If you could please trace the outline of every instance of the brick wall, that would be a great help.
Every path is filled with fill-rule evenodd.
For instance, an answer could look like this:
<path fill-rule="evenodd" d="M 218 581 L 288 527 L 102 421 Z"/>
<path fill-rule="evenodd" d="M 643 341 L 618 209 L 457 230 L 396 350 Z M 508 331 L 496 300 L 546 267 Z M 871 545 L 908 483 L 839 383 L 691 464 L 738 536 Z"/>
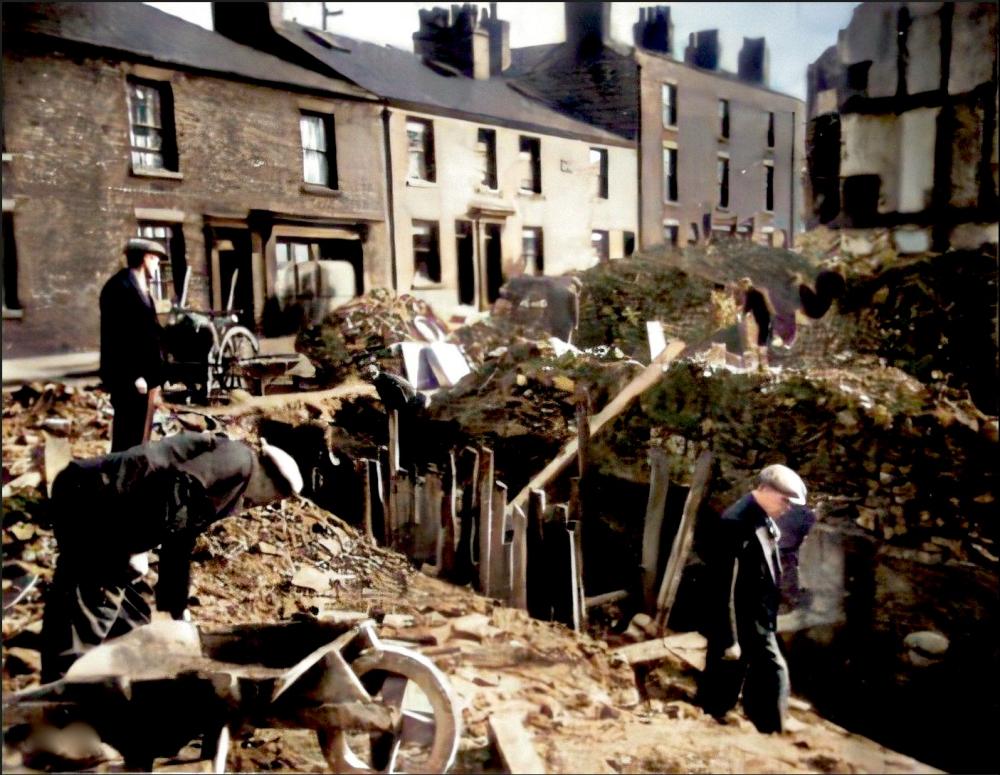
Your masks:
<path fill-rule="evenodd" d="M 289 91 L 175 70 L 157 70 L 79 51 L 39 52 L 6 46 L 3 54 L 4 150 L 12 157 L 4 166 L 5 210 L 13 203 L 22 318 L 4 321 L 3 356 L 20 357 L 97 349 L 99 342 L 98 296 L 103 282 L 123 264 L 122 246 L 136 228 L 136 208 L 182 212 L 187 259 L 193 273 L 188 297 L 194 306 L 209 308 L 210 265 L 205 249 L 204 214 L 245 218 L 252 208 L 308 218 L 333 218 L 368 224 L 365 248 L 365 288 L 389 283 L 385 203 L 385 180 L 379 104 Z M 144 177 L 131 174 L 125 76 L 135 71 L 172 84 L 181 179 Z M 336 121 L 339 192 L 331 197 L 303 192 L 298 116 L 303 99 L 328 106 Z"/>

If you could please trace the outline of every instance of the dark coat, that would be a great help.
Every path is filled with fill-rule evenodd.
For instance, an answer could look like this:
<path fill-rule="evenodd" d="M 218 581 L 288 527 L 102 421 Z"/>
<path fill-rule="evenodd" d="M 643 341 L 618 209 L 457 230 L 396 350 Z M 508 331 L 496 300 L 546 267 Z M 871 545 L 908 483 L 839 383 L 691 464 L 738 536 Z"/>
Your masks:
<path fill-rule="evenodd" d="M 101 332 L 100 375 L 105 386 L 112 393 L 133 388 L 136 379 L 143 377 L 150 388 L 162 385 L 164 378 L 164 359 L 161 339 L 162 333 L 151 298 L 138 287 L 131 271 L 125 267 L 114 275 L 104 285 L 100 297 Z"/>
<path fill-rule="evenodd" d="M 59 568 L 69 570 L 69 577 L 108 586 L 120 585 L 128 573 L 129 556 L 161 546 L 156 608 L 178 616 L 187 606 L 191 554 L 196 538 L 214 522 L 239 510 L 255 464 L 256 455 L 246 444 L 222 437 L 186 432 L 121 452 L 73 462 L 54 480 L 52 499 L 53 525 L 59 552 Z"/>
<path fill-rule="evenodd" d="M 775 631 L 780 597 L 780 570 L 776 560 L 769 562 L 768 554 L 773 559 L 772 543 L 768 537 L 768 517 L 751 495 L 747 494 L 723 512 L 718 522 L 712 552 L 708 559 L 711 571 L 708 636 L 716 645 L 724 649 L 737 639 L 745 653 L 751 641 Z"/>

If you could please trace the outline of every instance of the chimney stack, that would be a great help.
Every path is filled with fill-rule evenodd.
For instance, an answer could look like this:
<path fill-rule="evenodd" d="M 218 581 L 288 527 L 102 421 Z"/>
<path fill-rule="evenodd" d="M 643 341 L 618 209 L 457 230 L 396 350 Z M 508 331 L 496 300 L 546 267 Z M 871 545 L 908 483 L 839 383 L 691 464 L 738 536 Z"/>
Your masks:
<path fill-rule="evenodd" d="M 564 2 L 565 36 L 567 45 L 579 54 L 594 54 L 599 52 L 610 39 L 610 2 L 592 2 L 588 0 L 579 2 Z"/>
<path fill-rule="evenodd" d="M 214 31 L 236 42 L 263 50 L 270 50 L 268 44 L 272 39 L 275 29 L 281 26 L 283 19 L 283 2 L 212 2 L 211 6 Z"/>
<path fill-rule="evenodd" d="M 510 45 L 510 23 L 499 19 L 497 13 L 497 2 L 491 2 L 489 16 L 484 24 L 489 36 L 489 76 L 499 76 L 510 67 L 511 62 Z"/>
<path fill-rule="evenodd" d="M 490 34 L 483 25 L 486 21 L 485 9 L 482 25 L 478 18 L 478 8 L 473 4 L 466 3 L 460 6 L 452 4 L 450 13 L 446 8 L 436 7 L 430 10 L 419 9 L 420 30 L 413 34 L 414 52 L 419 56 L 450 66 L 469 78 L 486 79 L 490 76 Z"/>
<path fill-rule="evenodd" d="M 673 24 L 670 18 L 670 10 L 669 5 L 639 8 L 639 20 L 633 27 L 633 33 L 635 45 L 650 51 L 672 55 L 673 51 Z"/>
<path fill-rule="evenodd" d="M 689 43 L 685 50 L 684 62 L 708 70 L 717 70 L 719 59 L 718 29 L 711 29 L 692 33 L 689 37 Z"/>
<path fill-rule="evenodd" d="M 745 81 L 766 86 L 769 78 L 769 58 L 764 38 L 743 38 L 743 45 L 738 56 L 738 76 Z"/>

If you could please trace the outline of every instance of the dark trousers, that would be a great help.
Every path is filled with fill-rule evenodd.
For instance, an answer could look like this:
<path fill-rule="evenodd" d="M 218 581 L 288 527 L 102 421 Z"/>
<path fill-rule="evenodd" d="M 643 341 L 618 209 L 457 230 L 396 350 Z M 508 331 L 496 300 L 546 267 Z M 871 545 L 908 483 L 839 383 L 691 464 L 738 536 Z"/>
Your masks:
<path fill-rule="evenodd" d="M 737 704 L 742 687 L 742 706 L 748 718 L 761 733 L 782 732 L 787 709 L 790 688 L 787 664 L 780 651 L 775 632 L 741 640 L 742 654 L 740 660 L 722 660 L 723 649 L 710 641 L 705 668 L 699 680 L 698 702 L 708 714 L 721 718 Z"/>
<path fill-rule="evenodd" d="M 111 392 L 111 403 L 114 410 L 114 416 L 112 424 L 112 442 L 110 452 L 116 452 L 123 451 L 143 443 L 146 431 L 147 413 L 149 396 L 138 393 L 133 386 Z"/>
<path fill-rule="evenodd" d="M 49 682 L 61 678 L 76 659 L 92 648 L 150 622 L 151 610 L 144 596 L 152 594 L 149 585 L 128 566 L 126 557 L 119 562 L 111 562 L 106 558 L 83 558 L 69 552 L 60 554 L 53 579 L 46 593 L 42 632 L 42 682 Z"/>

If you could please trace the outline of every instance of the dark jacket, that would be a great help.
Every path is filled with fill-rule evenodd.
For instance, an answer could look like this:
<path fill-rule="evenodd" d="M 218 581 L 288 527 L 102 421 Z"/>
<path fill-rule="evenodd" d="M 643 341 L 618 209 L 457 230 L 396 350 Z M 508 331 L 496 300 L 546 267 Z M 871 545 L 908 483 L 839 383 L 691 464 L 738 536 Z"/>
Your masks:
<path fill-rule="evenodd" d="M 139 287 L 129 269 L 125 268 L 113 275 L 104 285 L 100 297 L 101 333 L 100 362 L 100 375 L 106 388 L 112 392 L 131 389 L 136 379 L 143 376 L 150 388 L 162 385 L 164 378 L 164 358 L 162 350 L 161 330 L 152 301 Z"/>
<path fill-rule="evenodd" d="M 773 572 L 768 557 L 774 545 L 768 535 L 768 517 L 751 495 L 747 494 L 723 512 L 718 522 L 712 552 L 708 559 L 711 571 L 708 636 L 724 649 L 738 639 L 745 652 L 748 642 L 775 630 L 780 597 L 780 571 L 775 560 Z"/>
<path fill-rule="evenodd" d="M 121 585 L 123 576 L 128 576 L 129 556 L 162 546 L 156 594 L 157 608 L 178 616 L 187 606 L 191 553 L 196 539 L 210 524 L 239 510 L 255 464 L 255 453 L 246 444 L 222 437 L 186 432 L 121 452 L 73 462 L 54 479 L 52 499 L 53 526 L 59 549 L 59 567 L 70 580 L 82 575 L 103 586 Z"/>

